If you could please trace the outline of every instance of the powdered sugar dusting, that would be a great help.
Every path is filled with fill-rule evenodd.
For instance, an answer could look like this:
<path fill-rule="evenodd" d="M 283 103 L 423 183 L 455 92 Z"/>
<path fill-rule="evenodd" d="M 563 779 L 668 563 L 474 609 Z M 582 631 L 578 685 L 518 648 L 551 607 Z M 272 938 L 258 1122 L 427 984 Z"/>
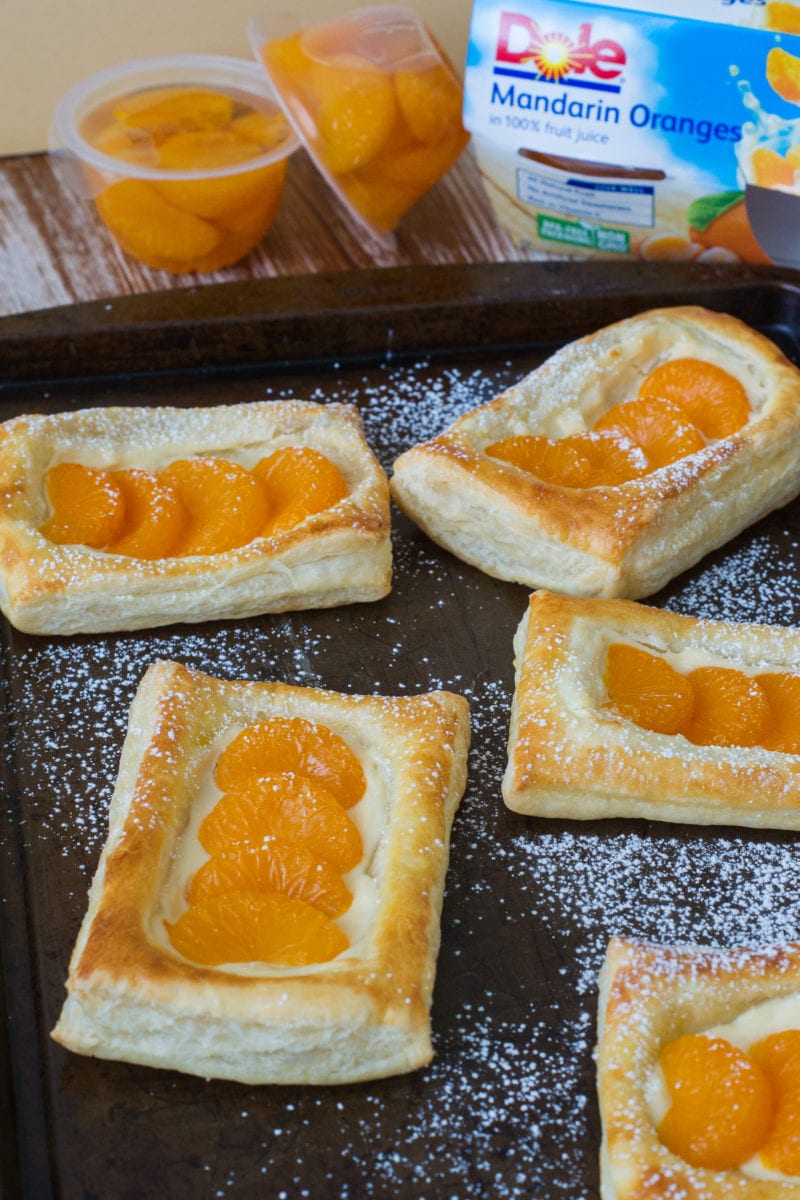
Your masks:
<path fill-rule="evenodd" d="M 427 361 L 421 360 L 415 363 L 398 367 L 387 364 L 378 371 L 363 376 L 360 382 L 358 399 L 367 439 L 376 451 L 384 467 L 388 469 L 397 456 L 412 445 L 438 435 L 460 416 L 481 404 L 488 402 L 515 374 L 514 364 L 509 361 L 497 372 L 488 372 L 481 366 L 471 371 L 449 367 L 434 372 Z M 307 398 L 317 402 L 353 402 L 352 385 L 331 387 L 327 380 L 325 385 L 311 390 Z M 267 393 L 274 399 L 291 398 L 295 392 L 276 389 Z"/>
<path fill-rule="evenodd" d="M 79 642 L 77 646 L 65 641 L 27 640 L 14 657 L 15 710 L 19 715 L 15 732 L 22 755 L 30 754 L 34 773 L 21 781 L 30 796 L 35 837 L 56 842 L 61 853 L 79 864 L 82 872 L 92 872 L 107 831 L 107 809 L 115 778 L 119 748 L 125 732 L 129 705 L 146 667 L 158 659 L 169 659 L 229 679 L 252 679 L 252 649 L 245 638 L 238 640 L 227 626 L 208 636 L 185 630 L 170 634 L 159 631 L 148 636 Z M 312 661 L 319 638 L 296 635 L 289 618 L 275 617 L 272 626 L 281 644 L 279 668 L 263 677 L 278 679 L 286 671 L 291 679 L 305 686 L 320 686 L 323 682 Z"/>
<path fill-rule="evenodd" d="M 785 941 L 795 936 L 800 919 L 797 850 L 788 838 L 784 844 L 764 844 L 743 836 L 670 836 L 659 827 L 644 835 L 637 830 L 596 832 L 596 826 L 584 831 L 513 838 L 504 857 L 510 873 L 517 877 L 522 895 L 536 889 L 544 923 L 552 927 L 554 912 L 580 935 L 575 947 L 578 958 L 577 987 L 582 995 L 590 996 L 596 991 L 597 971 L 609 937 L 617 935 L 674 944 L 698 944 L 727 947 Z"/>
<path fill-rule="evenodd" d="M 714 561 L 703 564 L 703 570 L 687 581 L 667 599 L 665 607 L 699 617 L 784 625 L 796 624 L 800 616 L 800 589 L 798 585 L 798 566 L 800 562 L 800 543 L 797 538 L 796 518 L 790 509 L 781 523 L 779 514 L 771 517 L 769 536 L 758 532 L 759 526 L 749 536 L 718 553 Z"/>

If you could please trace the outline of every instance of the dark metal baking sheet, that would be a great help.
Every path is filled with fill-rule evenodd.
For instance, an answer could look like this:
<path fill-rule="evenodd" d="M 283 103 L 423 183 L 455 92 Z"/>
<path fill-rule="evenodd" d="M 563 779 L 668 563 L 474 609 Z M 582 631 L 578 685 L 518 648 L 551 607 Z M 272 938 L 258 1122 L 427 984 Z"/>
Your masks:
<path fill-rule="evenodd" d="M 0 842 L 0 922 L 5 1000 L 0 1142 L 3 1195 L 39 1198 L 250 1197 L 361 1200 L 597 1200 L 599 1130 L 592 1059 L 597 971 L 611 933 L 727 946 L 797 936 L 800 874 L 793 835 L 622 821 L 584 823 L 526 819 L 504 811 L 499 794 L 513 675 L 511 642 L 528 590 L 490 579 L 432 545 L 408 520 L 394 513 L 394 591 L 378 604 L 116 635 L 52 639 L 24 636 L 3 623 Z M 48 1038 L 63 999 L 67 963 L 105 833 L 106 812 L 131 697 L 146 666 L 156 658 L 173 658 L 226 678 L 283 680 L 355 692 L 410 693 L 443 686 L 464 693 L 473 707 L 469 788 L 454 827 L 433 1014 L 436 1060 L 410 1076 L 332 1089 L 249 1087 L 70 1055 Z M 211 404 L 284 396 L 355 401 L 362 409 L 369 438 L 387 468 L 397 453 L 531 369 L 558 344 L 634 311 L 661 304 L 700 303 L 744 317 L 800 361 L 797 276 L 764 271 L 517 264 L 366 272 L 183 290 L 8 318 L 0 323 L 0 416 L 101 404 Z M 761 521 L 650 600 L 686 613 L 792 624 L 800 617 L 798 502 Z"/>

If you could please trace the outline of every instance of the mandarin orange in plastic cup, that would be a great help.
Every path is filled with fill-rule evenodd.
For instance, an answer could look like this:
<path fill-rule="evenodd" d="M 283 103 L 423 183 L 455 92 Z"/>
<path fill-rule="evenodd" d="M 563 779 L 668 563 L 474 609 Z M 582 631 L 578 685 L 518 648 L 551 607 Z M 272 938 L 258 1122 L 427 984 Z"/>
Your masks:
<path fill-rule="evenodd" d="M 70 162 L 81 164 L 83 185 L 103 221 L 124 251 L 151 267 L 177 273 L 215 271 L 239 261 L 262 240 L 274 218 L 281 197 L 288 158 L 297 147 L 297 139 L 260 67 L 248 61 L 201 54 L 140 60 L 105 70 L 73 88 L 57 106 L 52 133 L 53 150 L 67 152 Z"/>
<path fill-rule="evenodd" d="M 251 23 L 251 40 L 284 109 L 316 165 L 360 224 L 380 239 L 387 239 L 409 208 L 452 166 L 469 140 L 462 124 L 462 87 L 457 75 L 435 40 L 413 11 L 397 5 L 356 9 L 340 17 L 274 39 L 256 22 Z"/>

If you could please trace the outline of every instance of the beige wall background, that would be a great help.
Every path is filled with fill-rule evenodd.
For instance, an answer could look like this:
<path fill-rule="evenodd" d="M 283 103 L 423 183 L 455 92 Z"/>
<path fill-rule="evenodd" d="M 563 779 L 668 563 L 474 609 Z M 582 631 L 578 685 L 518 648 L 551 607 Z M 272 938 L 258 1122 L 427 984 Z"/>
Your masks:
<path fill-rule="evenodd" d="M 47 150 L 49 123 L 58 100 L 72 86 L 95 71 L 135 58 L 170 53 L 219 53 L 252 58 L 247 32 L 249 20 L 280 12 L 278 6 L 260 4 L 255 0 L 27 0 L 0 0 L 0 156 Z M 459 72 L 463 73 L 471 9 L 470 0 L 421 0 L 411 4 L 444 47 Z M 362 5 L 346 0 L 303 0 L 293 13 L 302 13 L 303 23 L 312 23 Z M 279 7 L 285 12 L 290 6 L 283 0 Z"/>

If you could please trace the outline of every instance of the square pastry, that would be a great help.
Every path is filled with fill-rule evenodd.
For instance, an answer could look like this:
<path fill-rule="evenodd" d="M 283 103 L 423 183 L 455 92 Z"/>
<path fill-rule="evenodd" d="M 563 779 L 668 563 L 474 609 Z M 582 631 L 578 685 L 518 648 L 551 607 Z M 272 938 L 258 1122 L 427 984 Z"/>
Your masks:
<path fill-rule="evenodd" d="M 616 938 L 611 941 L 601 974 L 596 1059 L 603 1137 L 601 1155 L 601 1198 L 612 1200 L 790 1200 L 800 1187 L 800 1144 L 797 1131 L 797 1092 L 800 1079 L 800 946 L 793 944 L 729 950 L 689 947 L 670 948 Z"/>
<path fill-rule="evenodd" d="M 0 608 L 16 628 L 38 634 L 67 634 L 132 629 L 376 600 L 391 590 L 388 483 L 364 438 L 358 411 L 350 405 L 268 401 L 210 408 L 102 408 L 13 418 L 0 427 Z"/>
<path fill-rule="evenodd" d="M 800 374 L 772 342 L 732 317 L 693 307 L 653 310 L 617 323 L 564 347 L 541 366 L 491 402 L 464 415 L 440 435 L 403 453 L 395 463 L 391 486 L 395 501 L 431 538 L 462 559 L 499 578 L 577 596 L 647 596 L 767 512 L 788 502 L 800 492 Z"/>
<path fill-rule="evenodd" d="M 515 636 L 516 686 L 512 704 L 507 765 L 501 789 L 508 808 L 529 815 L 586 819 L 626 816 L 698 824 L 728 824 L 786 829 L 800 829 L 800 632 L 794 629 L 693 618 L 624 600 L 582 599 L 535 592 Z"/>
<path fill-rule="evenodd" d="M 432 1058 L 430 1014 L 451 823 L 465 786 L 469 728 L 468 704 L 446 691 L 400 698 L 356 696 L 270 683 L 224 682 L 168 661 L 147 670 L 133 703 L 109 816 L 109 830 L 69 968 L 68 995 L 53 1037 L 80 1053 L 251 1083 L 334 1084 L 416 1070 Z"/>

